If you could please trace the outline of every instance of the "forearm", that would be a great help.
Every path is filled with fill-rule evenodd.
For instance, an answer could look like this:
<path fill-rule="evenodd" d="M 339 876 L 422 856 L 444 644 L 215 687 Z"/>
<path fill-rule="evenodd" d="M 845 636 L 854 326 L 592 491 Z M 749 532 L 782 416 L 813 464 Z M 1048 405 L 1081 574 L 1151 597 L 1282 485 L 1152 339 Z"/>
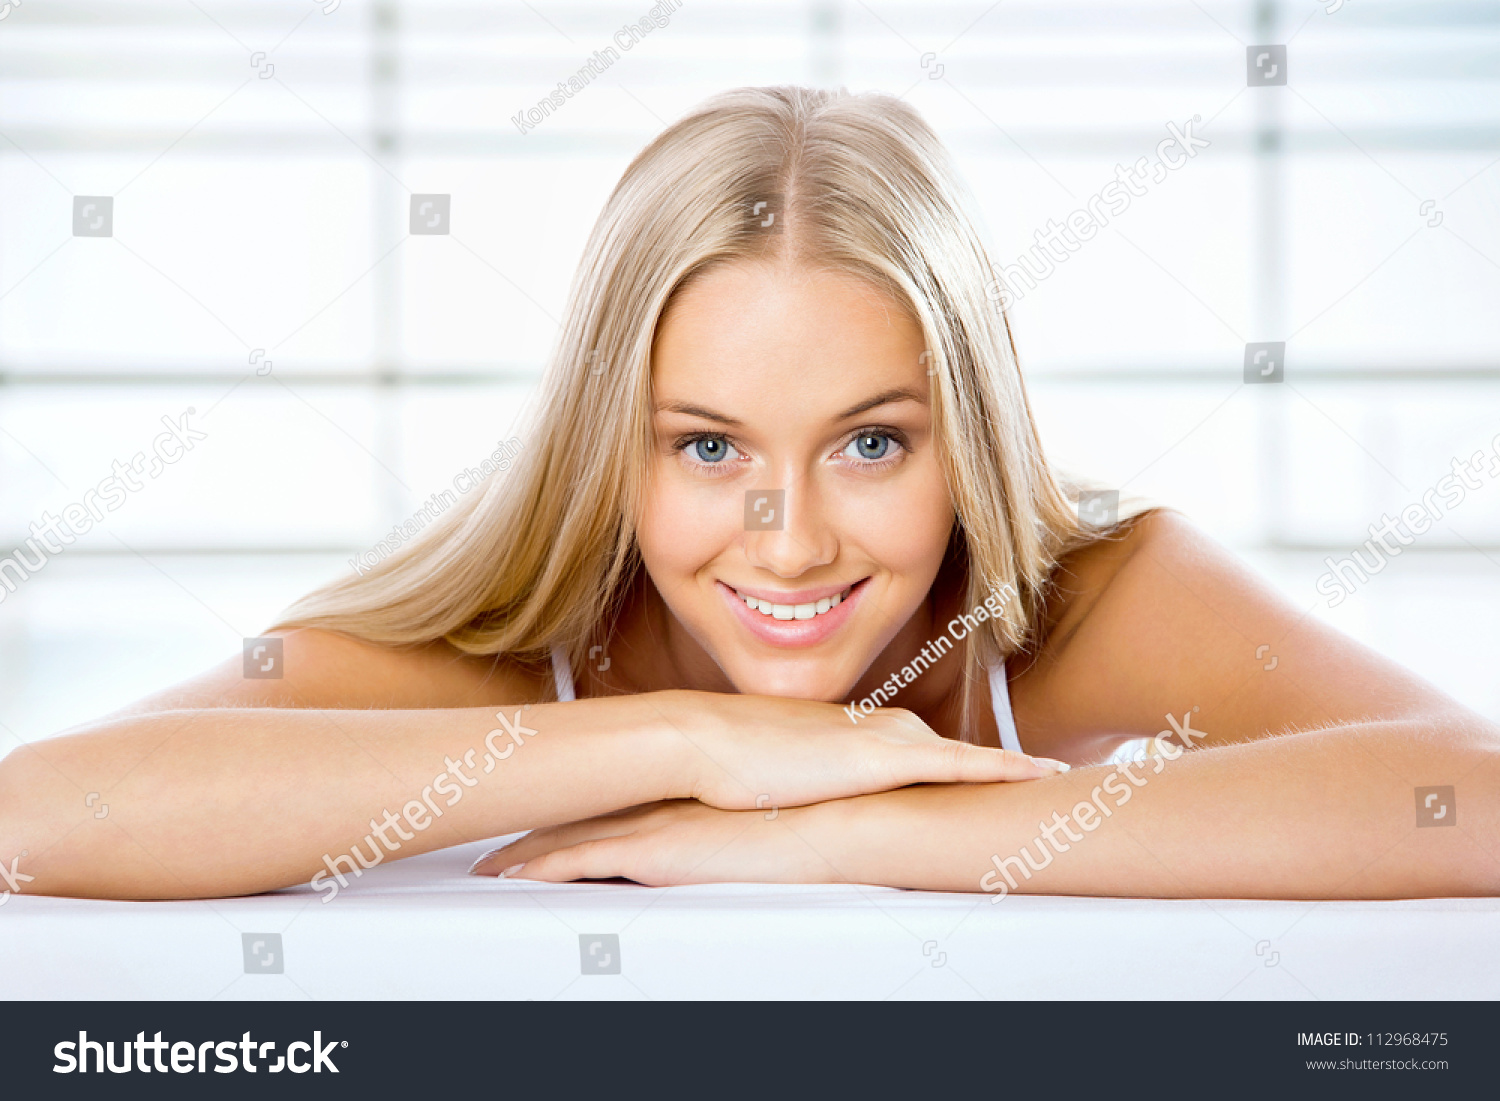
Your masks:
<path fill-rule="evenodd" d="M 1500 758 L 1493 728 L 1478 724 L 1444 731 L 1413 723 L 1383 723 L 1289 736 L 1185 753 L 1176 760 L 1076 769 L 1064 775 L 1023 784 L 929 785 L 842 801 L 822 807 L 815 844 L 827 848 L 845 879 L 936 890 L 1154 897 L 1369 898 L 1433 897 L 1500 893 Z M 1452 786 L 1455 804 L 1431 828 L 1419 827 L 1417 788 Z M 1445 797 L 1438 797 L 1426 814 L 1436 814 Z"/>
<path fill-rule="evenodd" d="M 121 898 L 211 897 L 255 892 L 304 882 L 326 866 L 323 858 L 382 843 L 384 860 L 685 794 L 677 738 L 667 734 L 652 696 L 624 696 L 556 704 L 490 709 L 327 711 L 292 709 L 224 709 L 165 712 L 125 719 L 22 748 L 0 762 L 0 861 L 8 870 L 18 855 L 22 893 Z"/>

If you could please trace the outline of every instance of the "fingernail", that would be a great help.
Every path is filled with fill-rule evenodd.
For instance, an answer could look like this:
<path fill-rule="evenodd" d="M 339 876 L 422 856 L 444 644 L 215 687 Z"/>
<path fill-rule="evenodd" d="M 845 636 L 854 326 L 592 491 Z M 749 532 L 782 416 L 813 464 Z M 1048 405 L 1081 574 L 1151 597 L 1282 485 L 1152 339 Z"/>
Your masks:
<path fill-rule="evenodd" d="M 506 868 L 499 873 L 499 877 L 502 878 L 513 876 L 525 867 L 524 862 L 512 865 Z"/>
<path fill-rule="evenodd" d="M 1060 772 L 1065 772 L 1070 770 L 1071 766 L 1064 762 L 1050 758 L 1038 757 L 1032 757 L 1031 760 L 1045 768 Z"/>
<path fill-rule="evenodd" d="M 475 869 L 502 850 L 498 848 L 485 853 L 472 864 L 469 868 L 467 874 L 475 874 Z"/>

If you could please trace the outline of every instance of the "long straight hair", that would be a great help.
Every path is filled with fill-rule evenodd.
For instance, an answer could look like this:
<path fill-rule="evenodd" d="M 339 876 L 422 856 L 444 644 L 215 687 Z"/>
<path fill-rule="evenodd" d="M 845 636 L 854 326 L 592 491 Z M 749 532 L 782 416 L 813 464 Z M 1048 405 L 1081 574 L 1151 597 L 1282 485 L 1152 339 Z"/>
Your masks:
<path fill-rule="evenodd" d="M 800 259 L 867 279 L 908 311 L 925 336 L 936 439 L 956 518 L 951 554 L 965 572 L 965 610 L 1010 587 L 1002 610 L 963 640 L 962 737 L 974 741 L 973 698 L 984 666 L 1023 649 L 1036 633 L 1059 556 L 1104 534 L 1078 520 L 1076 487 L 1056 475 L 1044 459 L 1006 315 L 986 291 L 994 279 L 968 195 L 935 133 L 912 107 L 890 95 L 781 86 L 737 89 L 713 97 L 668 128 L 633 159 L 604 206 L 585 247 L 521 455 L 509 475 L 493 475 L 414 540 L 361 575 L 344 576 L 299 600 L 276 627 L 319 627 L 388 645 L 444 640 L 471 654 L 503 654 L 536 665 L 559 643 L 575 663 L 618 612 L 642 567 L 633 531 L 647 480 L 651 438 L 651 350 L 658 320 L 677 289 L 710 267 L 739 260 Z"/>

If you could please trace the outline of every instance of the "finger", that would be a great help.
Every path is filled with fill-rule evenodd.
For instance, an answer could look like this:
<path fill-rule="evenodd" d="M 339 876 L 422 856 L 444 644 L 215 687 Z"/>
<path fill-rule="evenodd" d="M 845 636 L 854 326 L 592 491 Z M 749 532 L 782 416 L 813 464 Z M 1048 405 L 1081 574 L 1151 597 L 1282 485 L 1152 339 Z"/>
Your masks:
<path fill-rule="evenodd" d="M 1033 756 L 996 747 L 981 746 L 941 737 L 912 712 L 897 708 L 888 712 L 898 725 L 924 736 L 917 742 L 908 744 L 926 754 L 914 759 L 922 762 L 920 768 L 938 770 L 923 773 L 919 779 L 907 782 L 987 782 L 1036 779 L 1070 770 L 1070 764 L 1050 758 Z"/>
<path fill-rule="evenodd" d="M 555 849 L 567 847 L 591 839 L 628 834 L 636 828 L 634 822 L 625 821 L 612 814 L 549 827 L 540 828 L 509 844 L 485 853 L 470 868 L 468 874 L 495 876 L 519 863 L 524 863 Z"/>
<path fill-rule="evenodd" d="M 534 846 L 529 847 L 530 851 L 521 848 L 523 841 L 529 841 L 532 835 L 525 839 L 486 852 L 468 868 L 467 874 L 474 876 L 499 876 L 503 872 L 519 863 L 524 863 L 526 859 L 538 852 L 547 850 Z"/>
<path fill-rule="evenodd" d="M 963 782 L 972 783 L 1031 780 L 1059 774 L 1070 769 L 1068 764 L 1048 758 L 1035 757 L 1003 749 L 980 746 L 947 740 L 943 745 L 927 747 L 927 758 L 920 766 L 923 771 L 922 780 L 929 782 Z"/>
<path fill-rule="evenodd" d="M 633 853 L 639 842 L 628 835 L 587 840 L 571 846 L 555 849 L 530 860 L 514 873 L 515 878 L 552 882 L 566 882 L 582 879 L 605 879 L 617 877 L 635 879 Z"/>

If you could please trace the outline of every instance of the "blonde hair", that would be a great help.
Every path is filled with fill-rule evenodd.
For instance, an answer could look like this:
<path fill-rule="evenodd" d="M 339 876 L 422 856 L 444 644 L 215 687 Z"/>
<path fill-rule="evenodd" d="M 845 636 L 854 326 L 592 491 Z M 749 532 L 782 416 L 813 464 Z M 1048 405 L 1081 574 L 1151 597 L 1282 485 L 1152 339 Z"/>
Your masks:
<path fill-rule="evenodd" d="M 577 663 L 602 626 L 611 624 L 641 567 L 632 524 L 643 497 L 652 432 L 650 356 L 657 323 L 676 290 L 712 265 L 750 259 L 802 259 L 864 277 L 902 304 L 921 327 L 930 355 L 934 427 L 958 523 L 950 550 L 967 568 L 966 611 L 1011 588 L 1002 609 L 963 641 L 963 737 L 971 740 L 971 701 L 982 667 L 1024 648 L 1036 633 L 1059 556 L 1104 534 L 1079 523 L 1076 486 L 1065 485 L 1045 462 L 1004 310 L 985 294 L 994 277 L 963 188 L 940 140 L 912 107 L 891 95 L 785 87 L 740 88 L 713 97 L 667 129 L 633 159 L 604 206 L 582 256 L 524 449 L 510 474 L 491 476 L 415 540 L 361 575 L 343 577 L 296 602 L 277 627 L 320 627 L 391 645 L 446 640 L 462 651 L 540 663 L 556 643 Z"/>

